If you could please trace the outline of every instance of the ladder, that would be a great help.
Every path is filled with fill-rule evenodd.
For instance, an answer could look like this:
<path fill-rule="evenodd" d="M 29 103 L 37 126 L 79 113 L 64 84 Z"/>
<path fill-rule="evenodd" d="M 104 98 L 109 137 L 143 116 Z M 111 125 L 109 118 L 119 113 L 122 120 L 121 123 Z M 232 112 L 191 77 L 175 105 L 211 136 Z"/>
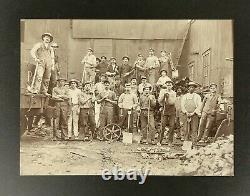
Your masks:
<path fill-rule="evenodd" d="M 190 28 L 192 22 L 190 21 L 187 26 L 185 33 L 184 33 L 182 41 L 181 46 L 177 54 L 176 60 L 177 58 L 176 63 L 176 67 L 180 66 L 179 63 L 180 58 L 184 47 L 185 42 L 187 38 Z"/>

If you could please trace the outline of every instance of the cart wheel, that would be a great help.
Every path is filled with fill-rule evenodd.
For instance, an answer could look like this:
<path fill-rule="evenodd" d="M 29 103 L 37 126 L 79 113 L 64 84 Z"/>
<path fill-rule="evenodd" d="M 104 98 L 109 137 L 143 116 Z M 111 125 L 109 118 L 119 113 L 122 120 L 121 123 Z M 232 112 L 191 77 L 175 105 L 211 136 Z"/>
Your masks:
<path fill-rule="evenodd" d="M 121 134 L 121 129 L 118 125 L 114 124 L 110 124 L 106 126 L 106 128 L 105 126 L 103 130 L 104 138 L 109 141 L 118 140 L 120 138 Z"/>

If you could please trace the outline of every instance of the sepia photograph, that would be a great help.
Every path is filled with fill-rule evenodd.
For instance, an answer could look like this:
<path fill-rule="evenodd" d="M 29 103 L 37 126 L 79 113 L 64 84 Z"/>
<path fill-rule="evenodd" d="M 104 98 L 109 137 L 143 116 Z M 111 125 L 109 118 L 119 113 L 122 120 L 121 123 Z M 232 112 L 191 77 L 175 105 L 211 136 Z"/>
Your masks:
<path fill-rule="evenodd" d="M 103 180 L 119 179 L 138 180 L 142 185 L 148 176 L 234 176 L 234 112 L 233 73 L 234 59 L 233 20 L 206 20 L 194 19 L 172 20 L 116 20 L 70 19 L 20 19 L 20 176 L 41 175 L 100 175 Z"/>

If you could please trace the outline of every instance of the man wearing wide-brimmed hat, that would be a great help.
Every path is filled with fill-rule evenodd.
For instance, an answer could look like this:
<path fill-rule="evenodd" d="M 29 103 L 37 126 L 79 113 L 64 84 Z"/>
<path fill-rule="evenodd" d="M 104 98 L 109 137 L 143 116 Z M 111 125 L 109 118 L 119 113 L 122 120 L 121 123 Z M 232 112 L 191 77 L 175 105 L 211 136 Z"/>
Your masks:
<path fill-rule="evenodd" d="M 79 132 L 78 129 L 78 123 L 80 110 L 79 103 L 79 99 L 81 92 L 81 90 L 77 88 L 79 81 L 75 79 L 71 79 L 69 82 L 70 87 L 68 91 L 69 96 L 70 100 L 69 99 L 70 105 L 70 112 L 68 122 L 68 139 L 71 139 L 72 135 L 72 131 L 74 133 L 75 139 L 78 139 Z"/>
<path fill-rule="evenodd" d="M 89 81 L 93 83 L 95 82 L 95 73 L 96 61 L 96 57 L 93 55 L 93 51 L 94 52 L 92 48 L 89 48 L 87 51 L 87 52 L 86 56 L 82 59 L 81 64 L 83 64 L 83 68 L 82 81 L 80 82 L 85 83 L 83 82 Z"/>
<path fill-rule="evenodd" d="M 65 139 L 67 134 L 68 126 L 69 105 L 69 97 L 68 90 L 65 86 L 66 79 L 64 78 L 58 78 L 57 81 L 57 85 L 54 89 L 53 87 L 52 95 L 52 99 L 54 99 L 56 104 L 55 118 L 57 118 L 56 127 L 58 129 L 61 131 L 61 139 Z M 53 139 L 56 139 L 56 133 L 54 129 L 53 135 Z"/>
<path fill-rule="evenodd" d="M 33 78 L 34 82 L 32 82 L 32 85 L 27 89 L 32 93 L 41 93 L 45 95 L 49 95 L 48 92 L 49 81 L 50 81 L 52 67 L 54 66 L 54 52 L 50 44 L 53 40 L 53 36 L 49 33 L 45 33 L 41 35 L 42 40 L 43 41 L 38 43 L 31 49 L 31 53 L 30 51 L 32 57 L 35 61 L 37 63 L 35 72 Z"/>
<path fill-rule="evenodd" d="M 197 85 L 195 82 L 189 82 L 188 85 L 188 93 L 187 93 L 182 97 L 181 104 L 182 113 L 185 114 L 184 127 L 185 132 L 184 137 L 185 141 L 190 141 L 190 139 L 193 143 L 196 141 L 197 137 L 197 133 L 199 120 L 199 116 L 201 115 L 201 110 L 200 112 L 201 106 L 201 96 L 194 92 Z"/>

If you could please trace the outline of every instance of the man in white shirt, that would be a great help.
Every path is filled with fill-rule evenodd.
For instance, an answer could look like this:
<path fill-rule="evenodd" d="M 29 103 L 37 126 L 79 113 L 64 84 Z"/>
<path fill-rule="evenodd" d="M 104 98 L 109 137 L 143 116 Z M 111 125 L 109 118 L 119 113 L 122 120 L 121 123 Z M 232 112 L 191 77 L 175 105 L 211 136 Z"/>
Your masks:
<path fill-rule="evenodd" d="M 96 62 L 96 58 L 93 54 L 93 49 L 91 48 L 89 48 L 85 57 L 82 59 L 81 64 L 83 64 L 83 70 L 82 79 L 82 83 L 83 83 L 87 81 L 89 81 L 93 83 L 95 82 L 95 72 Z"/>
<path fill-rule="evenodd" d="M 72 135 L 72 130 L 76 139 L 78 139 L 79 132 L 78 129 L 78 123 L 80 110 L 79 103 L 79 99 L 81 94 L 81 90 L 77 88 L 78 82 L 78 80 L 72 79 L 69 83 L 70 87 L 68 91 L 68 93 L 70 100 L 69 99 L 71 108 L 68 121 L 68 139 L 71 139 Z M 73 126 L 73 131 L 72 129 Z"/>
<path fill-rule="evenodd" d="M 33 77 L 35 77 L 34 80 L 33 86 L 32 86 L 26 90 L 36 94 L 41 93 L 47 96 L 49 96 L 48 91 L 49 83 L 51 75 L 51 70 L 54 69 L 54 63 L 55 65 L 54 58 L 54 51 L 51 46 L 50 44 L 53 40 L 53 36 L 49 33 L 44 33 L 42 36 L 42 42 L 36 43 L 32 49 L 31 49 L 30 53 L 32 57 L 35 61 L 37 63 L 36 72 Z"/>
<path fill-rule="evenodd" d="M 192 142 L 195 142 L 197 138 L 197 134 L 199 119 L 200 114 L 201 116 L 201 110 L 200 112 L 202 101 L 201 103 L 201 98 L 199 94 L 194 93 L 195 87 L 196 89 L 196 84 L 193 82 L 189 82 L 188 87 L 188 93 L 184 94 L 181 101 L 181 109 L 183 113 L 185 116 L 184 125 L 185 135 L 184 137 L 185 141 L 190 141 L 190 136 Z"/>

